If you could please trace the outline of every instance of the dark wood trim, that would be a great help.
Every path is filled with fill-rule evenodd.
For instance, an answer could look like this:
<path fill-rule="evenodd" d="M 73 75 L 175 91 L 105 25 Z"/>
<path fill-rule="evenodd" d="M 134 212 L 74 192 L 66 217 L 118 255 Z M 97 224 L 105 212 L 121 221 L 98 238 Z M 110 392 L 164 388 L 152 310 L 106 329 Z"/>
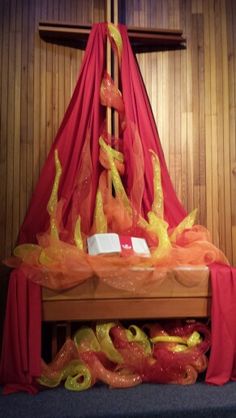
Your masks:
<path fill-rule="evenodd" d="M 185 48 L 186 39 L 182 35 L 182 30 L 160 29 L 156 29 L 132 27 L 128 27 L 128 33 L 131 44 L 135 52 L 145 52 L 157 50 L 176 49 Z M 41 38 L 48 42 L 52 42 L 78 48 L 84 49 L 86 46 L 87 40 L 92 27 L 90 24 L 73 24 L 65 22 L 40 21 L 39 24 L 39 31 Z"/>

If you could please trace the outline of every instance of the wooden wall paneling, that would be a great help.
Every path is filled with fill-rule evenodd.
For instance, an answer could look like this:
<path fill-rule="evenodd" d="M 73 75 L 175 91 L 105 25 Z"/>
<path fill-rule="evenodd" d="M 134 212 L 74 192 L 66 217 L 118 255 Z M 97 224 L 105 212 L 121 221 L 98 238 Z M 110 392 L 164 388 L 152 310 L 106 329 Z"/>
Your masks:
<path fill-rule="evenodd" d="M 169 171 L 171 167 L 170 148 L 170 138 L 172 134 L 172 127 L 170 126 L 169 119 L 170 110 L 172 106 L 172 102 L 173 101 L 169 102 L 171 87 L 169 80 L 170 56 L 169 52 L 165 51 L 163 54 L 163 59 L 162 74 L 163 82 L 160 78 L 159 83 L 160 81 L 159 88 L 162 86 L 162 102 L 158 102 L 158 109 L 162 108 L 163 116 L 163 128 L 162 132 L 163 138 L 161 135 L 160 139 L 162 144 L 166 162 Z M 169 21 L 168 10 L 168 5 L 165 0 L 160 1 L 162 12 L 162 28 L 168 28 Z"/>
<path fill-rule="evenodd" d="M 199 124 L 198 128 L 199 144 L 199 217 L 198 222 L 204 225 L 206 222 L 206 216 L 205 218 L 206 210 L 206 166 L 205 143 L 206 142 L 205 135 L 205 112 L 204 89 L 204 78 L 205 74 L 204 69 L 204 18 L 202 12 L 201 2 L 199 2 L 197 18 L 198 38 L 198 69 L 199 77 L 198 75 L 199 86 L 198 90 L 199 100 Z"/>
<path fill-rule="evenodd" d="M 210 44 L 210 23 L 209 2 L 205 2 L 204 5 L 204 65 L 205 96 L 204 94 L 205 110 L 205 136 L 206 144 L 205 148 L 206 158 L 206 218 L 206 224 L 212 236 L 213 230 L 213 219 L 212 215 L 213 211 L 212 190 L 212 179 L 213 175 L 212 168 L 212 146 L 211 141 L 212 135 L 211 112 L 211 67 Z"/>
<path fill-rule="evenodd" d="M 14 109 L 15 92 L 13 88 L 14 82 L 15 60 L 15 5 L 12 0 L 9 4 L 8 14 L 9 18 L 9 45 L 8 43 L 9 50 L 7 51 L 8 59 L 8 77 L 6 86 L 7 88 L 7 101 L 5 104 L 7 112 L 6 116 L 7 120 L 6 143 L 6 168 L 7 172 L 6 183 L 6 195 L 5 199 L 6 207 L 6 248 L 9 253 L 12 247 L 12 231 L 13 209 L 13 197 L 14 193 L 13 176 L 11 172 L 12 164 L 14 164 L 14 145 L 14 115 L 15 107 Z"/>
<path fill-rule="evenodd" d="M 163 149 L 163 150 L 165 154 L 165 150 L 163 142 L 164 136 L 164 115 L 163 108 L 162 104 L 164 100 L 163 94 L 165 94 L 164 87 L 164 82 L 165 82 L 163 74 L 163 67 L 164 53 L 162 52 L 158 54 L 153 52 L 153 56 L 156 62 L 156 70 L 153 79 L 154 84 L 155 88 L 155 103 L 153 107 L 153 114 L 157 125 L 157 129 L 159 134 Z"/>
<path fill-rule="evenodd" d="M 34 144 L 33 149 L 33 189 L 34 189 L 38 180 L 40 172 L 40 150 L 40 103 L 41 96 L 40 73 L 40 67 L 41 45 L 41 41 L 37 29 L 37 23 L 40 19 L 40 3 L 36 1 L 35 8 L 35 22 L 34 31 L 32 35 L 34 39 L 34 55 L 33 72 L 34 70 L 33 79 L 33 87 L 34 91 L 33 102 L 33 140 Z"/>
<path fill-rule="evenodd" d="M 182 148 L 181 141 L 182 143 L 181 134 L 181 105 L 180 107 L 181 99 L 181 64 L 180 57 L 181 51 L 175 51 L 174 60 L 174 123 L 175 153 L 175 187 L 177 195 L 181 200 L 182 194 L 182 157 L 181 146 Z"/>
<path fill-rule="evenodd" d="M 65 111 L 66 109 L 68 104 L 69 104 L 72 93 L 71 86 L 71 60 L 72 48 L 65 48 L 65 75 L 64 85 L 65 93 L 65 105 L 66 103 Z M 71 6 L 70 2 L 66 5 L 65 14 L 65 21 L 73 21 L 73 19 L 71 16 Z"/>
<path fill-rule="evenodd" d="M 92 20 L 94 23 L 99 22 L 105 21 L 105 0 L 93 0 L 93 5 Z"/>
<path fill-rule="evenodd" d="M 21 106 L 21 62 L 22 36 L 22 30 L 21 5 L 16 0 L 15 7 L 15 50 L 11 52 L 15 53 L 15 59 L 14 80 L 13 85 L 15 97 L 14 98 L 14 120 L 11 121 L 14 126 L 13 150 L 13 154 L 14 154 L 10 169 L 13 173 L 13 183 L 14 187 L 13 194 L 13 207 L 12 230 L 12 247 L 7 252 L 9 255 L 11 251 L 15 244 L 16 237 L 17 237 L 19 228 L 20 220 L 20 176 L 20 144 Z"/>
<path fill-rule="evenodd" d="M 232 259 L 232 237 L 231 214 L 232 209 L 231 198 L 231 190 L 230 185 L 231 181 L 230 168 L 230 148 L 229 125 L 229 88 L 228 65 L 228 54 L 227 31 L 227 23 L 226 6 L 225 2 L 220 2 L 221 10 L 221 20 L 222 42 L 222 76 L 223 98 L 221 98 L 223 106 L 223 146 L 224 152 L 223 156 L 224 178 L 224 218 L 220 221 L 224 220 L 225 236 L 225 246 L 221 248 L 223 249 L 229 259 Z"/>
<path fill-rule="evenodd" d="M 223 50 L 221 27 L 221 21 L 222 17 L 220 14 L 220 5 L 217 0 L 215 3 L 215 14 L 214 18 L 215 30 L 215 41 L 218 48 L 216 48 L 216 111 L 217 133 L 216 131 L 217 139 L 217 152 L 218 156 L 217 167 L 217 181 L 216 186 L 218 190 L 218 202 L 219 222 L 218 226 L 219 236 L 219 241 L 223 250 L 225 250 L 225 234 L 224 221 L 225 217 L 224 204 L 224 192 L 225 194 L 224 185 L 224 143 L 223 120 L 223 105 L 222 101 L 223 95 L 223 81 L 222 76 L 223 70 L 222 66 L 223 62 L 222 57 L 222 48 Z"/>
<path fill-rule="evenodd" d="M 234 128 L 233 133 L 231 137 L 231 148 L 232 152 L 231 155 L 233 155 L 233 164 L 231 164 L 233 179 L 231 176 L 232 182 L 232 190 L 231 188 L 232 197 L 233 231 L 234 259 L 233 257 L 234 263 L 235 266 L 236 264 L 236 203 L 235 205 L 236 199 L 236 172 L 235 174 L 236 168 L 236 122 L 235 118 L 236 110 L 236 81 L 234 77 L 234 84 L 230 87 L 234 88 L 234 99 L 235 97 L 234 106 Z M 236 34 L 235 30 L 233 31 L 234 37 L 234 52 L 233 56 L 234 62 L 234 76 L 236 73 Z M 232 0 L 233 14 L 233 26 L 231 27 L 235 28 L 236 22 L 236 5 Z"/>
<path fill-rule="evenodd" d="M 29 48 L 28 39 L 29 34 L 28 31 L 28 1 L 26 0 L 21 4 L 22 10 L 22 15 L 18 18 L 22 18 L 22 31 L 21 58 L 21 101 L 20 105 L 21 109 L 20 116 L 21 114 L 20 137 L 20 222 L 22 222 L 24 218 L 28 204 L 27 197 L 27 151 L 28 133 L 28 100 L 27 102 L 28 94 L 28 46 Z"/>
<path fill-rule="evenodd" d="M 199 68 L 198 45 L 198 13 L 192 13 L 191 17 L 192 27 L 192 41 L 191 45 L 192 57 L 192 92 L 194 92 L 192 99 L 193 123 L 193 150 L 192 148 L 193 156 L 193 206 L 198 208 L 200 218 L 201 214 L 200 199 L 200 169 L 199 165 L 200 161 L 200 144 L 199 131 L 200 117 L 199 113 L 200 109 L 199 98 Z"/>
<path fill-rule="evenodd" d="M 169 139 L 171 132 L 169 121 L 169 106 L 171 106 L 171 103 L 169 103 L 169 92 L 171 88 L 169 81 L 169 52 L 162 52 L 162 70 L 158 79 L 158 85 L 162 92 L 162 97 L 161 95 L 162 101 L 158 101 L 157 108 L 158 114 L 162 115 L 163 122 L 162 125 L 162 129 L 160 132 L 160 138 L 162 145 L 168 169 L 170 168 L 170 160 L 169 143 Z M 160 118 L 156 121 L 159 123 Z"/>
<path fill-rule="evenodd" d="M 65 111 L 65 59 L 65 48 L 67 47 L 61 46 L 59 48 L 59 63 L 58 61 L 59 67 L 59 82 L 58 89 L 59 93 L 58 102 L 58 113 L 59 125 L 61 124 Z M 64 7 L 62 8 L 60 3 L 59 2 L 60 7 L 59 8 L 59 18 L 61 21 L 65 21 L 65 16 L 64 12 L 65 2 L 61 3 Z"/>
<path fill-rule="evenodd" d="M 174 29 L 179 29 L 180 13 L 180 1 L 178 0 L 167 0 L 168 12 L 168 27 Z"/>
<path fill-rule="evenodd" d="M 26 168 L 27 178 L 27 207 L 30 201 L 33 191 L 34 161 L 34 140 L 33 136 L 34 128 L 33 124 L 34 122 L 34 110 L 33 106 L 34 102 L 34 41 L 35 19 L 35 6 L 33 2 L 29 1 L 25 13 L 27 16 L 28 38 L 28 48 L 27 63 L 28 67 L 27 90 L 28 91 L 27 98 L 27 158 Z"/>
<path fill-rule="evenodd" d="M 173 175 L 176 193 L 180 200 L 182 197 L 181 170 L 181 162 L 182 158 L 181 149 L 181 119 L 180 96 L 180 79 L 181 81 L 180 72 L 180 51 L 176 50 L 169 53 L 169 55 L 171 62 L 170 68 L 173 73 L 173 88 L 172 93 L 173 107 L 172 105 L 173 113 L 173 125 L 172 137 L 170 137 L 171 143 L 173 140 L 173 154 L 171 155 L 173 162 L 173 168 L 174 172 Z M 171 0 L 169 8 L 169 28 L 177 29 L 180 25 L 180 21 L 179 0 Z"/>
<path fill-rule="evenodd" d="M 231 182 L 231 207 L 232 237 L 232 250 L 233 254 L 232 257 L 233 263 L 236 267 L 236 82 L 235 78 L 236 70 L 236 33 L 235 29 L 236 21 L 236 5 L 234 0 L 226 2 L 227 10 L 227 28 L 228 50 L 228 63 L 229 85 L 229 134 L 230 156 Z"/>
<path fill-rule="evenodd" d="M 185 52 L 186 56 L 186 87 L 185 85 L 186 93 L 186 103 L 187 141 L 186 147 L 187 161 L 186 169 L 187 175 L 187 211 L 190 212 L 194 207 L 193 181 L 193 117 L 193 73 L 192 50 L 192 45 L 193 41 L 192 36 L 192 18 L 191 3 L 187 0 L 185 4 L 186 23 L 187 48 Z"/>
<path fill-rule="evenodd" d="M 212 196 L 211 194 L 212 202 L 212 224 L 213 228 L 212 233 L 213 241 L 215 245 L 219 246 L 219 205 L 218 182 L 218 158 L 219 156 L 217 152 L 218 148 L 217 137 L 217 129 L 218 125 L 217 110 L 217 89 L 216 68 L 217 64 L 216 57 L 216 52 L 218 45 L 216 44 L 215 19 L 215 13 L 212 0 L 209 2 L 210 22 L 209 20 L 210 29 L 210 80 L 211 92 L 210 90 L 211 98 L 211 143 L 212 163 L 211 169 L 212 171 Z"/>
<path fill-rule="evenodd" d="M 88 7 L 88 3 L 86 0 L 82 1 L 75 0 L 77 4 L 75 6 L 77 10 L 77 22 L 78 22 L 82 19 L 83 22 L 86 23 L 92 23 L 93 21 L 92 14 L 93 16 L 92 10 L 91 12 L 91 7 L 92 6 Z M 87 2 L 87 7 L 86 5 Z"/>
<path fill-rule="evenodd" d="M 59 70 L 60 72 L 59 62 L 60 46 L 53 44 L 52 47 L 52 70 L 53 74 L 52 85 L 52 133 L 53 139 L 54 139 L 57 133 L 60 123 L 59 118 L 58 106 L 59 104 Z M 59 19 L 59 0 L 54 0 L 53 14 L 52 16 L 53 20 L 58 21 Z"/>
<path fill-rule="evenodd" d="M 139 24 L 138 20 L 139 18 L 139 0 L 131 0 L 131 2 L 128 2 L 126 8 L 128 5 L 129 15 L 129 20 L 127 20 L 127 25 L 134 26 L 135 26 Z M 131 23 L 128 23 L 129 22 Z"/>
<path fill-rule="evenodd" d="M 168 152 L 169 150 L 169 171 L 175 190 L 176 188 L 176 162 L 177 160 L 175 154 L 175 122 L 174 107 L 175 105 L 174 96 L 174 53 L 175 52 L 171 51 L 168 54 L 168 96 L 166 96 L 166 100 L 168 101 L 168 105 L 166 101 L 165 112 L 169 107 L 168 115 L 168 119 L 167 123 L 169 124 L 169 136 L 164 138 L 169 142 Z"/>
<path fill-rule="evenodd" d="M 8 232 L 6 229 L 6 219 L 7 215 L 6 211 L 7 207 L 7 179 L 8 175 L 7 170 L 7 138 L 8 116 L 8 105 L 7 107 L 8 99 L 8 78 L 9 62 L 8 58 L 9 48 L 10 14 L 9 4 L 5 2 L 2 6 L 2 26 L 3 30 L 2 43 L 2 47 L 1 84 L 1 125 L 0 123 L 1 131 L 0 156 L 1 179 L 3 179 L 3 183 L 0 189 L 0 194 L 2 205 L 0 206 L 1 214 L 1 228 L 0 232 L 1 242 L 1 246 L 6 253 L 7 250 L 7 238 Z"/>
<path fill-rule="evenodd" d="M 202 1 L 205 1 L 203 0 L 192 0 L 192 12 L 193 14 L 197 14 L 202 13 L 203 9 L 202 11 L 203 8 L 202 5 Z"/>
<path fill-rule="evenodd" d="M 47 144 L 46 137 L 46 108 L 47 110 L 46 103 L 46 74 L 47 52 L 47 44 L 41 40 L 40 43 L 40 57 L 39 64 L 40 86 L 40 96 L 39 100 L 40 104 L 40 111 L 39 115 L 40 123 L 39 149 L 40 150 L 39 169 L 41 170 L 46 158 L 46 148 Z M 46 0 L 42 0 L 40 4 L 41 8 L 40 9 L 40 19 L 47 19 L 47 4 Z"/>
<path fill-rule="evenodd" d="M 64 106 L 63 117 L 70 100 L 72 94 L 71 87 L 71 81 L 70 60 L 71 52 L 72 48 L 70 48 L 66 47 L 65 49 L 64 47 L 64 64 L 65 68 L 64 81 Z M 71 18 L 71 2 L 69 1 L 65 4 L 64 17 L 64 21 L 68 21 L 73 22 L 73 18 Z"/>
<path fill-rule="evenodd" d="M 53 65 L 53 44 L 47 42 L 46 49 L 46 59 L 45 86 L 46 116 L 45 114 L 46 121 L 44 129 L 45 129 L 45 153 L 47 157 L 52 143 L 53 137 L 53 105 L 52 107 L 53 99 L 53 80 L 54 76 Z M 55 19 L 54 16 L 56 14 L 59 19 L 59 15 L 58 4 L 48 0 L 47 3 L 47 7 L 46 11 L 47 15 L 47 19 Z M 65 21 L 64 10 L 63 4 L 61 4 L 61 9 L 62 14 L 61 19 Z M 55 9 L 55 13 L 54 13 L 53 9 Z M 57 60 L 57 57 L 54 58 Z"/>
<path fill-rule="evenodd" d="M 82 61 L 82 54 L 81 50 L 75 48 L 71 48 L 70 51 L 70 64 L 71 82 L 70 87 L 71 95 L 72 95 L 74 88 L 76 84 L 80 68 L 80 65 Z M 79 22 L 82 14 L 82 19 L 84 23 L 91 23 L 91 18 L 89 15 L 89 8 L 84 7 L 79 4 L 81 3 L 76 0 L 72 0 L 71 15 L 71 19 L 73 22 L 73 18 L 76 22 Z"/>
<path fill-rule="evenodd" d="M 142 0 L 134 0 L 133 6 L 134 8 L 134 20 L 133 25 L 136 26 L 141 27 L 145 27 L 145 19 L 146 17 L 144 13 L 144 1 Z M 148 71 L 146 58 L 145 57 L 146 54 L 142 53 L 141 53 L 137 55 L 137 59 L 140 67 L 140 69 L 145 81 L 145 85 L 148 95 L 149 99 L 150 97 L 150 88 L 151 88 L 150 84 L 147 84 L 146 81 Z"/>

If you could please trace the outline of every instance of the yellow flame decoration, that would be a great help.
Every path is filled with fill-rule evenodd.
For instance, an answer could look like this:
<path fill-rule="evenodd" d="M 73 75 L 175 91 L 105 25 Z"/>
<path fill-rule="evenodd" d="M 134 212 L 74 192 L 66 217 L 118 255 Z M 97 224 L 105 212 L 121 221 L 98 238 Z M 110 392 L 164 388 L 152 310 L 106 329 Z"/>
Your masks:
<path fill-rule="evenodd" d="M 194 209 L 191 213 L 184 218 L 174 230 L 171 235 L 170 238 L 171 242 L 175 242 L 178 235 L 182 233 L 184 230 L 185 229 L 190 228 L 194 225 L 196 218 L 198 209 Z"/>
<path fill-rule="evenodd" d="M 120 364 L 124 361 L 121 355 L 118 350 L 114 347 L 112 340 L 109 334 L 110 331 L 112 327 L 113 327 L 118 324 L 112 322 L 108 322 L 110 323 L 101 323 L 96 325 L 96 335 L 101 347 L 102 351 L 106 354 L 107 358 L 116 363 Z"/>
<path fill-rule="evenodd" d="M 157 217 L 154 213 L 155 212 L 149 212 L 147 216 L 148 216 L 149 223 L 148 230 L 150 231 L 157 236 L 159 242 L 157 247 L 152 254 L 154 258 L 158 260 L 163 258 L 169 254 L 171 247 L 171 243 L 168 234 L 168 223 L 164 221 L 164 220 Z"/>
<path fill-rule="evenodd" d="M 56 224 L 55 213 L 58 201 L 58 193 L 60 178 L 62 173 L 62 169 L 60 161 L 58 155 L 58 150 L 56 149 L 54 153 L 54 157 L 56 172 L 53 186 L 50 198 L 48 202 L 47 209 L 50 216 L 50 224 L 51 236 L 57 239 L 59 238 L 58 230 Z"/>
<path fill-rule="evenodd" d="M 117 197 L 119 197 L 123 203 L 127 210 L 132 211 L 130 202 L 126 193 L 119 174 L 117 169 L 113 160 L 113 155 L 112 148 L 108 145 L 106 143 L 102 137 L 102 135 L 99 139 L 99 143 L 102 149 L 106 152 L 110 166 L 110 168 L 112 180 Z"/>
<path fill-rule="evenodd" d="M 159 218 L 163 218 L 164 213 L 163 200 L 163 193 L 161 179 L 161 172 L 159 160 L 158 156 L 153 152 L 155 151 L 151 150 L 150 149 L 153 169 L 153 180 L 154 194 L 154 198 L 152 206 L 152 210 Z"/>
<path fill-rule="evenodd" d="M 106 217 L 104 213 L 103 206 L 103 200 L 101 191 L 98 189 L 96 196 L 95 210 L 94 215 L 94 221 L 96 233 L 107 233 L 108 228 L 107 227 L 107 221 Z"/>
<path fill-rule="evenodd" d="M 27 262 L 28 258 L 30 261 L 30 256 L 36 254 L 34 253 L 40 254 L 41 248 L 39 245 L 26 243 L 27 244 L 23 244 L 16 246 L 13 252 L 14 255 L 19 258 L 26 262 Z"/>
<path fill-rule="evenodd" d="M 190 336 L 188 339 L 177 336 L 162 335 L 151 338 L 151 342 L 154 343 L 162 343 L 160 342 L 169 343 L 174 343 L 176 344 L 168 349 L 174 352 L 179 352 L 184 351 L 190 347 L 193 347 L 201 343 L 202 339 L 200 335 L 197 331 L 194 331 Z"/>
<path fill-rule="evenodd" d="M 126 335 L 129 342 L 135 342 L 141 345 L 143 348 L 146 354 L 151 354 L 151 345 L 148 337 L 143 330 L 141 330 L 138 326 L 134 325 L 130 325 L 128 329 L 126 329 Z"/>
<path fill-rule="evenodd" d="M 82 327 L 75 333 L 74 337 L 74 341 L 79 350 L 81 349 L 83 350 L 85 349 L 97 352 L 101 351 L 101 347 L 95 334 L 91 327 Z"/>
<path fill-rule="evenodd" d="M 49 377 L 42 375 L 37 380 L 41 385 L 52 388 L 57 387 L 61 382 L 61 381 L 65 380 L 65 388 L 69 390 L 76 391 L 82 391 L 87 389 L 92 386 L 92 379 L 91 374 L 88 368 L 79 360 L 72 360 L 63 370 L 54 377 Z"/>
<path fill-rule="evenodd" d="M 123 163 L 124 161 L 124 157 L 123 153 L 119 152 L 121 151 L 116 150 L 108 145 L 110 152 L 114 159 L 118 160 L 118 161 Z"/>
<path fill-rule="evenodd" d="M 81 234 L 81 218 L 82 217 L 78 216 L 75 227 L 74 234 L 74 241 L 76 245 L 77 248 L 82 251 L 84 250 L 83 246 L 83 242 Z"/>
<path fill-rule="evenodd" d="M 123 45 L 122 38 L 119 30 L 117 26 L 111 23 L 108 23 L 108 29 L 110 37 L 113 39 L 117 48 L 118 54 L 119 64 L 121 61 L 121 60 Z"/>

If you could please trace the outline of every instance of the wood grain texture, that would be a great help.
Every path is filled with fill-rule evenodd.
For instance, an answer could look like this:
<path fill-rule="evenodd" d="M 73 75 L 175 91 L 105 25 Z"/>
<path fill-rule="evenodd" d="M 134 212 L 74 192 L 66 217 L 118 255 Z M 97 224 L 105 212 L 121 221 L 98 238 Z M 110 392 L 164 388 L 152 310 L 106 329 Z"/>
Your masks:
<path fill-rule="evenodd" d="M 187 39 L 187 50 L 139 54 L 138 59 L 153 110 L 170 174 L 178 195 L 188 212 L 195 207 L 199 208 L 198 222 L 209 228 L 214 243 L 224 251 L 231 262 L 236 265 L 236 33 L 236 4 L 234 0 L 131 0 L 122 2 L 127 25 L 167 29 L 183 29 L 183 34 Z M 83 52 L 76 49 L 48 43 L 39 38 L 38 29 L 39 20 L 69 21 L 73 23 L 91 23 L 105 20 L 105 0 L 9 0 L 0 2 L 0 177 L 1 181 L 0 194 L 0 253 L 1 259 L 10 254 L 15 244 L 19 228 L 25 216 L 28 204 L 40 172 L 70 99 L 79 73 Z"/>

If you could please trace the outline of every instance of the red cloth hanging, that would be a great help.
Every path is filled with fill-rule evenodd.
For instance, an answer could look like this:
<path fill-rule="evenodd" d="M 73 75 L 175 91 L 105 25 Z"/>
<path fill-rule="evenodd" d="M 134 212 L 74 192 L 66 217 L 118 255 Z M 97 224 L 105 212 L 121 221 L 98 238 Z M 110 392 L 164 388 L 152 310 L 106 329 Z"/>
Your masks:
<path fill-rule="evenodd" d="M 91 193 L 91 201 L 87 213 L 88 219 L 83 219 L 86 230 L 91 224 L 95 197 L 97 188 L 100 169 L 98 162 L 99 145 L 98 139 L 103 129 L 103 125 L 105 117 L 105 108 L 100 105 L 100 87 L 105 67 L 105 56 L 106 24 L 99 23 L 94 25 L 89 38 L 78 81 L 69 105 L 43 168 L 32 198 L 24 221 L 21 227 L 19 235 L 19 243 L 29 242 L 32 243 L 36 242 L 36 235 L 37 233 L 46 231 L 49 225 L 49 216 L 47 212 L 47 204 L 49 200 L 55 175 L 54 152 L 57 148 L 63 171 L 60 181 L 59 198 L 65 202 L 62 215 L 65 227 L 70 229 L 70 212 L 73 205 L 73 197 L 76 191 L 81 164 L 81 155 L 86 137 L 89 136 L 90 152 L 91 154 L 92 172 L 88 174 L 87 183 L 87 187 Z M 80 196 L 80 206 L 77 210 L 81 209 L 82 204 Z"/>
<path fill-rule="evenodd" d="M 93 168 L 91 175 L 89 187 L 94 202 L 99 173 L 98 158 L 98 139 L 103 127 L 104 111 L 99 102 L 100 86 L 105 64 L 106 24 L 96 24 L 91 31 L 78 81 L 70 103 L 43 169 L 29 206 L 28 211 L 19 234 L 18 243 L 31 243 L 36 242 L 36 234 L 46 230 L 49 225 L 49 216 L 46 208 L 50 196 L 55 174 L 54 157 L 54 151 L 57 147 L 63 168 L 63 172 L 60 184 L 59 197 L 67 202 L 63 209 L 63 218 L 66 226 L 70 222 L 69 211 L 73 204 L 73 194 L 77 187 L 80 158 L 83 147 L 84 139 L 89 132 L 90 136 L 91 156 Z M 5 385 L 5 394 L 14 391 L 25 390 L 31 393 L 37 392 L 37 387 L 34 383 L 34 377 L 40 375 L 41 329 L 41 289 L 29 281 L 20 270 L 15 270 L 11 275 L 10 280 L 4 329 L 3 343 L 0 372 L 0 382 Z M 87 214 L 91 216 L 92 206 Z M 87 224 L 92 221 L 88 217 Z"/>
<path fill-rule="evenodd" d="M 206 378 L 206 382 L 217 385 L 222 385 L 231 380 L 236 380 L 236 268 L 224 265 L 216 264 L 210 265 L 212 296 L 211 321 L 212 344 Z"/>
<path fill-rule="evenodd" d="M 21 390 L 25 390 L 31 393 L 37 393 L 37 387 L 34 383 L 34 377 L 40 376 L 41 370 L 41 290 L 39 286 L 28 280 L 20 269 L 16 269 L 11 274 L 8 291 L 7 307 L 5 320 L 0 371 L 0 383 L 5 384 L 4 391 L 5 394 Z"/>
<path fill-rule="evenodd" d="M 164 216 L 170 227 L 174 227 L 186 216 L 186 212 L 177 197 L 170 178 L 166 164 L 157 129 L 143 80 L 135 58 L 129 41 L 126 26 L 119 25 L 120 32 L 122 36 L 123 47 L 121 65 L 121 79 L 123 99 L 125 106 L 125 112 L 128 126 L 124 133 L 124 152 L 126 164 L 129 169 L 129 176 L 127 180 L 126 189 L 129 195 L 131 185 L 135 179 L 132 178 L 133 144 L 133 139 L 130 133 L 129 125 L 133 122 L 137 126 L 143 147 L 145 173 L 144 171 L 144 193 L 142 207 L 144 215 L 150 210 L 153 200 L 153 174 L 149 150 L 152 149 L 158 156 L 161 168 L 162 185 L 164 198 Z"/>

